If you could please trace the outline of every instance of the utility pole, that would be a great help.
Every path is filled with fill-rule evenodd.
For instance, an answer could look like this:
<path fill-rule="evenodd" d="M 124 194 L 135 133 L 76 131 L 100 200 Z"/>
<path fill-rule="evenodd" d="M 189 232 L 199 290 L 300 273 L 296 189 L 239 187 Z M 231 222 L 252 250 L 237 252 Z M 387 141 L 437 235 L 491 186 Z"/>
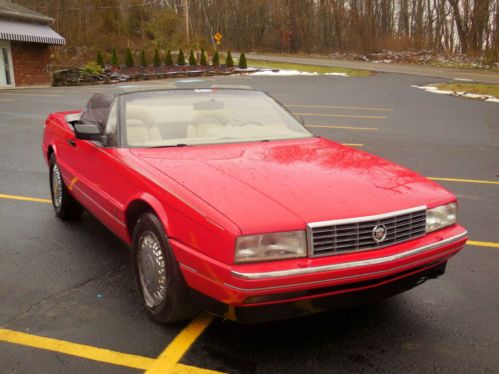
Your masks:
<path fill-rule="evenodd" d="M 188 49 L 190 49 L 190 44 L 189 25 L 189 5 L 188 0 L 183 0 L 184 15 L 185 19 L 186 37 L 187 41 Z"/>

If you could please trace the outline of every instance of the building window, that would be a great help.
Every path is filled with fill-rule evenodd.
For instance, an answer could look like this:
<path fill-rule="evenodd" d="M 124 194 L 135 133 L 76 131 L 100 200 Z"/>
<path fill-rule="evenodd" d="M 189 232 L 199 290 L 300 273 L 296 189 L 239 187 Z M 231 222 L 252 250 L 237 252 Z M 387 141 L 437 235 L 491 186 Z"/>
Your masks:
<path fill-rule="evenodd" d="M 0 41 L 0 86 L 10 86 L 14 84 L 12 64 L 12 60 L 10 52 L 10 48 L 8 43 Z"/>

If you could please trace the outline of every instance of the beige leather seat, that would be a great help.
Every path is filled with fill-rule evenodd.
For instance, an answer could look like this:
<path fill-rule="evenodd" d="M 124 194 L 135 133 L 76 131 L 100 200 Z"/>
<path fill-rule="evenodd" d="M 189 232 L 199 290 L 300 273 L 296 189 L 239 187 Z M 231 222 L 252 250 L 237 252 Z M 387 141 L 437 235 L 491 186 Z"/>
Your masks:
<path fill-rule="evenodd" d="M 126 121 L 126 125 L 127 143 L 130 145 L 143 145 L 149 142 L 160 141 L 162 140 L 161 133 L 158 127 L 155 126 L 155 122 L 153 117 L 147 109 L 137 106 L 133 106 L 127 106 Z"/>
<path fill-rule="evenodd" d="M 208 110 L 206 111 L 197 111 L 193 117 L 190 124 L 187 129 L 187 138 L 196 138 L 205 137 L 209 136 L 209 131 L 214 128 L 220 128 L 227 125 L 230 121 L 230 117 L 226 111 L 222 110 Z"/>

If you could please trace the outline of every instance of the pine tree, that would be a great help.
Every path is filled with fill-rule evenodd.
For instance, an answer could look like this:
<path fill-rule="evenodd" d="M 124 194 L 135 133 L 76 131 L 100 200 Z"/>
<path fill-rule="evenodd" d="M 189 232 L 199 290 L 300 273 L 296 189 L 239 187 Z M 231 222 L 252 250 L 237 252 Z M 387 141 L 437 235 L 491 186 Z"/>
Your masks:
<path fill-rule="evenodd" d="M 146 55 L 144 50 L 141 51 L 140 60 L 140 64 L 142 67 L 146 67 L 147 66 L 147 62 Z"/>
<path fill-rule="evenodd" d="M 165 59 L 165 66 L 173 66 L 174 64 L 171 52 L 172 51 L 168 50 Z"/>
<path fill-rule="evenodd" d="M 161 64 L 161 60 L 159 54 L 158 49 L 155 49 L 153 60 L 153 64 L 155 67 L 159 67 Z"/>
<path fill-rule="evenodd" d="M 213 66 L 217 66 L 217 68 L 220 64 L 220 57 L 218 51 L 215 51 L 215 55 L 214 53 L 212 60 L 212 64 Z"/>
<path fill-rule="evenodd" d="M 103 68 L 105 68 L 105 65 L 103 56 L 100 50 L 97 50 L 96 61 L 97 64 Z"/>
<path fill-rule="evenodd" d="M 183 52 L 181 48 L 179 51 L 179 53 L 177 59 L 177 65 L 182 66 L 186 65 L 185 57 Z"/>
<path fill-rule="evenodd" d="M 232 68 L 234 66 L 234 62 L 232 58 L 230 50 L 229 50 L 227 54 L 226 60 L 225 64 L 227 68 Z"/>
<path fill-rule="evenodd" d="M 127 48 L 126 52 L 125 61 L 125 65 L 128 67 L 133 67 L 134 65 L 133 56 L 131 51 L 130 48 Z"/>
<path fill-rule="evenodd" d="M 207 66 L 208 64 L 206 56 L 204 49 L 201 49 L 200 64 L 202 66 Z"/>
<path fill-rule="evenodd" d="M 197 64 L 197 63 L 196 59 L 192 50 L 191 49 L 189 56 L 189 65 L 192 66 L 196 66 Z"/>
<path fill-rule="evenodd" d="M 116 48 L 113 48 L 112 51 L 112 58 L 111 62 L 112 66 L 116 67 L 119 66 L 119 61 L 117 53 Z"/>
<path fill-rule="evenodd" d="M 244 52 L 242 52 L 239 59 L 239 65 L 238 65 L 240 69 L 247 69 L 247 62 L 246 57 Z"/>

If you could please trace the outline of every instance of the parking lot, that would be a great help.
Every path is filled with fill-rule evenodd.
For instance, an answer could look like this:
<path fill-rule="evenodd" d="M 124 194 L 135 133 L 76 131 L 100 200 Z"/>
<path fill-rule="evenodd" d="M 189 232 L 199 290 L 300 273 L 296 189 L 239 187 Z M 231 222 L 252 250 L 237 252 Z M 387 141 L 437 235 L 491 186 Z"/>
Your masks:
<path fill-rule="evenodd" d="M 164 81 L 177 87 L 209 87 L 214 84 L 243 85 L 267 91 L 304 119 L 308 128 L 316 134 L 381 156 L 415 170 L 437 181 L 456 194 L 460 204 L 460 223 L 469 230 L 470 242 L 449 264 L 445 275 L 403 294 L 371 306 L 260 325 L 239 325 L 203 314 L 191 323 L 167 326 L 152 322 L 146 315 L 133 281 L 128 249 L 103 226 L 87 213 L 81 221 L 64 223 L 55 218 L 49 200 L 48 171 L 40 153 L 44 119 L 49 112 L 82 108 L 93 92 L 110 90 L 114 87 L 79 87 L 0 90 L 0 328 L 0 373 L 125 372 L 183 372 L 271 373 L 302 372 L 318 373 L 367 372 L 499 372 L 499 286 L 497 269 L 499 265 L 499 104 L 433 94 L 411 87 L 441 81 L 437 78 L 381 73 L 368 78 L 347 78 L 330 76 L 264 77 L 241 76 Z M 150 87 L 160 87 L 162 82 L 147 82 Z"/>

